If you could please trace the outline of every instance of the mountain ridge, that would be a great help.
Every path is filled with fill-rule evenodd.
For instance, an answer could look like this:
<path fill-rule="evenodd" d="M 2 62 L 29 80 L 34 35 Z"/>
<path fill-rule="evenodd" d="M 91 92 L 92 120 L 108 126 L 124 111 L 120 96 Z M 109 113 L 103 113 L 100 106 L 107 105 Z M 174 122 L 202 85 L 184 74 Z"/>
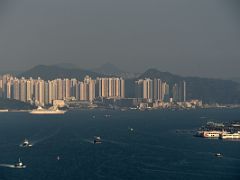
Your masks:
<path fill-rule="evenodd" d="M 159 78 L 162 80 L 167 82 L 171 87 L 174 83 L 178 83 L 181 81 L 185 80 L 187 85 L 187 99 L 200 99 L 207 103 L 226 103 L 224 104 L 240 103 L 240 84 L 236 82 L 229 80 L 215 79 L 211 78 L 191 77 L 186 77 L 173 74 L 169 72 L 163 72 L 158 70 L 154 68 L 150 68 L 139 76 L 138 77 L 130 78 L 126 79 L 126 94 L 131 94 L 127 97 L 133 97 L 134 92 L 127 92 L 130 91 L 134 91 L 134 83 L 137 79 L 152 78 L 150 79 Z M 30 78 L 28 77 L 36 78 L 40 77 L 45 80 L 50 80 L 58 78 L 75 78 L 81 80 L 87 75 L 91 76 L 92 78 L 103 77 L 109 77 L 109 74 L 102 74 L 78 68 L 72 69 L 65 68 L 54 66 L 38 65 L 27 71 L 19 75 L 18 77 L 23 77 Z"/>
<path fill-rule="evenodd" d="M 107 62 L 108 63 L 105 63 L 101 66 L 97 68 L 93 69 L 90 70 L 97 73 L 99 73 L 111 76 L 121 76 L 121 77 L 129 79 L 130 78 L 134 78 L 138 76 L 138 73 L 134 73 L 128 72 L 118 68 L 118 67 L 111 63 Z"/>
<path fill-rule="evenodd" d="M 88 75 L 94 78 L 103 76 L 103 74 L 96 73 L 91 71 L 78 68 L 72 69 L 65 68 L 54 65 L 46 66 L 48 65 L 38 65 L 18 75 L 19 78 L 24 77 L 29 78 L 31 77 L 36 79 L 39 77 L 45 80 L 52 80 L 58 78 L 73 78 L 82 79 L 87 75 Z"/>
<path fill-rule="evenodd" d="M 156 69 L 153 68 L 148 70 L 139 77 L 140 78 L 159 78 L 164 81 L 168 82 L 171 86 L 172 85 L 181 81 L 186 81 L 187 87 L 187 99 L 200 99 L 208 103 L 217 103 L 215 102 L 228 104 L 235 103 L 240 103 L 240 84 L 231 80 L 227 80 L 211 78 L 193 77 L 186 77 L 177 75 L 167 72 L 162 72 Z"/>
<path fill-rule="evenodd" d="M 111 63 L 107 62 L 105 63 L 99 67 L 97 68 L 91 69 L 91 71 L 99 73 L 115 74 L 116 73 L 124 73 L 126 72 L 122 70 L 117 67 Z"/>

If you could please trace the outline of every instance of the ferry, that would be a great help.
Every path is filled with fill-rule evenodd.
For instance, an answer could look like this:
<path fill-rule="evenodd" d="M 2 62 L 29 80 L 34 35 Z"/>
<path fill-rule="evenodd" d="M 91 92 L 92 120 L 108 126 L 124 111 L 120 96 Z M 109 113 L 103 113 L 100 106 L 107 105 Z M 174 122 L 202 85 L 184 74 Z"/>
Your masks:
<path fill-rule="evenodd" d="M 9 112 L 9 110 L 7 109 L 0 109 L 0 113 L 3 112 Z"/>
<path fill-rule="evenodd" d="M 220 136 L 223 132 L 224 131 L 202 131 L 201 135 L 202 133 L 202 137 L 207 138 L 219 138 Z"/>
<path fill-rule="evenodd" d="M 240 132 L 233 133 L 229 132 L 225 132 L 220 135 L 220 139 L 240 139 Z"/>
<path fill-rule="evenodd" d="M 38 108 L 33 110 L 28 113 L 33 114 L 64 114 L 67 112 L 65 111 L 57 109 L 59 108 L 54 107 L 47 109 L 45 109 L 39 106 Z"/>
<path fill-rule="evenodd" d="M 240 139 L 240 122 L 238 121 L 234 121 L 236 122 L 231 122 L 219 123 L 209 122 L 204 126 L 203 126 L 196 132 L 196 136 L 198 136 L 206 138 L 211 138 L 228 139 Z"/>

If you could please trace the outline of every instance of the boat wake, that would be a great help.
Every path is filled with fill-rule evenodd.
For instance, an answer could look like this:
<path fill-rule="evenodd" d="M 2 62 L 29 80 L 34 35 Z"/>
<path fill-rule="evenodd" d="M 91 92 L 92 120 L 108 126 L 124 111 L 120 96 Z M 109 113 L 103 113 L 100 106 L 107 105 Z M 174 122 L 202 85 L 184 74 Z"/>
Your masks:
<path fill-rule="evenodd" d="M 93 140 L 87 139 L 82 139 L 82 141 L 89 143 L 94 144 Z"/>
<path fill-rule="evenodd" d="M 51 134 L 47 136 L 45 136 L 39 139 L 33 140 L 32 139 L 31 143 L 33 146 L 44 141 L 49 139 L 55 136 L 60 132 L 61 128 L 58 129 L 54 132 Z"/>
<path fill-rule="evenodd" d="M 17 168 L 13 165 L 9 164 L 0 164 L 0 167 L 13 168 Z"/>
<path fill-rule="evenodd" d="M 177 129 L 174 131 L 178 134 L 192 134 L 196 133 L 197 130 L 189 129 Z"/>
<path fill-rule="evenodd" d="M 103 139 L 105 140 L 101 140 L 104 142 L 118 145 L 128 145 L 128 144 L 123 142 L 110 140 L 106 139 Z"/>

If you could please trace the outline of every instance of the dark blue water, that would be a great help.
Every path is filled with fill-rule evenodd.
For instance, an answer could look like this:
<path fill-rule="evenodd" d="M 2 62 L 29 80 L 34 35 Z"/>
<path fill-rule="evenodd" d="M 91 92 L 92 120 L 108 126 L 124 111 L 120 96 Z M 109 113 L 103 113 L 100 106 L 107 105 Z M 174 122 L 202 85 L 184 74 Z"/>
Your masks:
<path fill-rule="evenodd" d="M 95 180 L 102 179 L 116 180 L 121 179 L 151 180 L 180 179 L 186 180 L 215 179 L 221 180 L 240 179 L 240 141 L 232 141 L 212 140 L 194 137 L 191 131 L 199 127 L 209 120 L 218 121 L 223 121 L 240 120 L 240 110 L 199 110 L 195 111 L 157 111 L 135 112 L 101 111 L 86 111 L 70 112 L 62 116 L 31 115 L 27 113 L 0 113 L 0 164 L 14 164 L 20 156 L 22 160 L 28 167 L 25 169 L 17 169 L 0 166 L 0 180 L 14 180 L 18 179 L 27 180 L 77 180 L 81 179 L 86 180 L 91 179 Z M 25 149 L 19 147 L 19 143 L 25 138 L 27 138 L 34 143 L 34 147 Z M 103 144 L 93 145 L 92 140 L 95 135 L 101 136 L 103 140 Z M 213 155 L 218 152 L 222 153 L 224 157 L 218 158 Z M 104 114 L 111 114 L 111 117 L 105 118 Z M 134 133 L 129 131 L 129 127 L 134 128 Z M 60 161 L 56 160 L 59 155 Z"/>

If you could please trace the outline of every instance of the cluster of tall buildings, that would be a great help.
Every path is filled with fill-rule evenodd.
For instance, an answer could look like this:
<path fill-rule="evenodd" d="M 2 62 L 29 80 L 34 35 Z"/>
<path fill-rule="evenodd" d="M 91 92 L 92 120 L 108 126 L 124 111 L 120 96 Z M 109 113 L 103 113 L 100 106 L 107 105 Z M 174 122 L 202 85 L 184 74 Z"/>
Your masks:
<path fill-rule="evenodd" d="M 176 102 L 185 102 L 186 100 L 186 82 L 184 81 L 179 82 L 174 84 L 171 90 L 169 84 L 166 82 L 164 82 L 160 79 L 153 79 L 145 78 L 147 79 L 142 79 L 135 81 L 135 93 L 137 98 L 139 98 L 149 101 L 147 102 L 160 101 L 168 101 L 170 100 Z"/>
<path fill-rule="evenodd" d="M 108 77 L 92 79 L 91 77 L 87 76 L 81 81 L 74 79 L 61 79 L 49 80 L 45 81 L 40 78 L 36 79 L 30 78 L 28 79 L 24 78 L 20 78 L 20 79 L 10 75 L 4 75 L 0 77 L 0 97 L 9 99 L 13 99 L 38 105 L 45 106 L 43 105 L 53 104 L 53 100 L 68 100 L 87 101 L 92 102 L 97 99 L 122 99 L 126 98 L 125 91 L 130 89 L 125 89 L 125 80 L 121 78 L 115 77 Z M 135 81 L 135 88 L 134 97 L 127 97 L 130 98 L 135 98 L 140 101 L 149 102 L 159 101 L 166 102 L 186 102 L 186 82 L 182 81 L 178 83 L 169 85 L 168 83 L 163 81 L 160 79 L 153 79 L 147 78 Z"/>
<path fill-rule="evenodd" d="M 172 95 L 173 101 L 178 102 L 185 102 L 186 100 L 186 82 L 184 81 L 179 82 L 178 84 L 176 83 L 173 85 L 172 90 Z"/>
<path fill-rule="evenodd" d="M 125 81 L 121 78 L 114 78 L 116 77 L 108 78 L 99 78 L 95 79 L 95 80 L 88 76 L 85 77 L 83 81 L 79 81 L 76 79 L 58 79 L 45 81 L 39 78 L 37 79 L 27 79 L 23 78 L 19 79 L 10 75 L 5 75 L 0 78 L 0 97 L 5 98 L 18 100 L 24 102 L 34 103 L 34 104 L 43 106 L 48 104 L 52 104 L 54 100 L 64 100 L 73 99 L 83 101 L 88 101 L 92 102 L 97 98 L 125 98 Z"/>

